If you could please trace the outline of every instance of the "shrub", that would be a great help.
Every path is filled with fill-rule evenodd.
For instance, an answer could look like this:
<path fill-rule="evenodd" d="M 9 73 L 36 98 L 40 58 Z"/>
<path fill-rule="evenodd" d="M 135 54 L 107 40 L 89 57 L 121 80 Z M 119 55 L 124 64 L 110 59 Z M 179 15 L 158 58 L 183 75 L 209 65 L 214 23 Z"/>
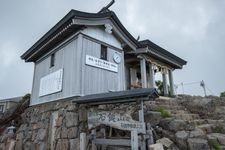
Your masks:
<path fill-rule="evenodd" d="M 216 139 L 211 139 L 210 141 L 209 139 L 209 144 L 213 149 L 217 150 L 221 150 L 220 145 Z"/>
<path fill-rule="evenodd" d="M 160 112 L 162 117 L 165 118 L 171 117 L 170 111 L 169 113 L 166 109 L 165 111 L 165 108 L 161 106 L 157 108 L 156 111 Z"/>
<path fill-rule="evenodd" d="M 212 127 L 212 131 L 215 133 L 223 133 L 224 129 L 223 130 L 223 126 L 217 126 L 213 128 Z"/>

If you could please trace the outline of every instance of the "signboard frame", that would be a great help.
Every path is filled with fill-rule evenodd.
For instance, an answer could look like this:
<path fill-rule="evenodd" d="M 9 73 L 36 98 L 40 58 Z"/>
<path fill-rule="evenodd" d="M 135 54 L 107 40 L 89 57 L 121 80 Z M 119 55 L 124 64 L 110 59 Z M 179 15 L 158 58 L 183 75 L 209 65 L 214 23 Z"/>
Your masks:
<path fill-rule="evenodd" d="M 106 70 L 111 71 L 117 73 L 118 71 L 118 65 L 114 63 L 107 61 L 105 61 L 105 60 L 94 57 L 95 56 L 86 55 L 86 62 L 85 60 L 86 65 L 92 66 L 95 67 Z"/>
<path fill-rule="evenodd" d="M 39 97 L 45 96 L 51 94 L 59 92 L 61 92 L 63 87 L 63 69 L 64 68 L 60 69 L 41 78 L 40 80 L 39 93 Z"/>
<path fill-rule="evenodd" d="M 91 129 L 96 127 L 102 124 L 122 130 L 131 131 L 136 131 L 139 133 L 145 133 L 146 131 L 145 123 L 143 122 L 133 120 L 131 116 L 122 112 L 110 111 L 89 111 L 88 114 L 88 128 Z"/>

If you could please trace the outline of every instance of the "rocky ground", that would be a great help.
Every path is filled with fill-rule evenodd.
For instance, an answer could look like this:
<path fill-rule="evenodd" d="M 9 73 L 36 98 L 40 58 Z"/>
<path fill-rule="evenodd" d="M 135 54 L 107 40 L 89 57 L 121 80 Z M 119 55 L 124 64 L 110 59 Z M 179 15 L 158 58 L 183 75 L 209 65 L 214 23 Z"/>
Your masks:
<path fill-rule="evenodd" d="M 152 123 L 152 125 L 156 132 L 156 137 L 157 143 L 161 143 L 164 147 L 164 149 L 174 150 L 178 149 L 185 150 L 187 149 L 192 150 L 207 150 L 211 149 L 220 150 L 225 150 L 225 100 L 217 97 L 204 97 L 179 96 L 176 98 L 160 98 L 155 100 L 148 103 L 146 110 L 148 110 L 145 116 L 145 120 Z"/>
<path fill-rule="evenodd" d="M 150 146 L 150 150 L 214 150 L 225 150 L 225 99 L 217 97 L 197 97 L 180 95 L 175 98 L 171 98 L 161 97 L 152 101 L 145 102 L 145 109 L 144 107 L 145 114 L 144 118 L 146 123 L 150 123 L 153 129 L 155 144 Z M 34 107 L 27 107 L 27 104 L 22 105 L 7 117 L 6 115 L 0 119 L 0 126 L 9 125 L 10 119 L 17 120 L 18 124 L 16 134 L 12 137 L 8 137 L 8 135 L 4 133 L 0 134 L 0 150 L 9 149 L 14 146 L 18 149 L 37 149 L 32 146 L 35 145 L 39 145 L 42 149 L 46 149 L 46 146 L 51 146 L 48 141 L 52 134 L 49 128 L 52 127 L 55 131 L 55 143 L 53 143 L 53 147 L 57 147 L 60 149 L 75 149 L 80 146 L 74 143 L 79 143 L 78 133 L 81 131 L 86 131 L 87 126 L 86 122 L 87 116 L 86 112 L 88 107 L 80 107 L 70 104 L 70 100 L 65 102 L 55 102 Z M 96 106 L 100 109 L 105 110 L 111 110 L 118 109 L 123 110 L 128 113 L 129 112 L 134 119 L 138 119 L 138 114 L 137 113 L 140 108 L 138 104 L 134 103 L 130 103 L 128 104 L 102 105 Z M 114 128 L 111 133 L 115 137 L 122 137 L 131 135 L 126 131 L 122 131 Z M 50 116 L 57 112 L 55 126 L 52 122 Z M 109 149 L 112 150 L 116 149 L 123 150 L 127 150 L 131 148 L 118 147 Z M 106 127 L 106 133 L 107 135 L 111 128 Z M 21 148 L 17 145 L 19 144 Z"/>

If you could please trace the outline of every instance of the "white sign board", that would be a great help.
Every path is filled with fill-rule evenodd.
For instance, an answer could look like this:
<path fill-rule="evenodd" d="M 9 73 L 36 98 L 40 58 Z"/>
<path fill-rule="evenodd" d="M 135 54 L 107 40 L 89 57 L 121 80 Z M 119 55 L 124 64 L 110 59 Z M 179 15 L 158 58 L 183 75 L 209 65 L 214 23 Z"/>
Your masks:
<path fill-rule="evenodd" d="M 62 85 L 63 73 L 63 69 L 61 69 L 57 71 L 45 76 L 40 79 L 40 85 L 39 92 L 39 96 L 42 96 L 54 93 L 61 91 L 62 91 Z"/>
<path fill-rule="evenodd" d="M 86 55 L 86 64 L 92 66 L 103 69 L 115 72 L 118 72 L 118 65 L 114 63 L 112 63 L 108 61 L 103 60 L 89 55 Z"/>
<path fill-rule="evenodd" d="M 102 124 L 110 126 L 118 129 L 132 131 L 136 131 L 139 133 L 145 133 L 145 123 L 133 120 L 130 115 L 124 113 L 111 111 L 90 111 L 92 112 L 88 112 L 88 128 L 91 129 L 96 127 Z"/>

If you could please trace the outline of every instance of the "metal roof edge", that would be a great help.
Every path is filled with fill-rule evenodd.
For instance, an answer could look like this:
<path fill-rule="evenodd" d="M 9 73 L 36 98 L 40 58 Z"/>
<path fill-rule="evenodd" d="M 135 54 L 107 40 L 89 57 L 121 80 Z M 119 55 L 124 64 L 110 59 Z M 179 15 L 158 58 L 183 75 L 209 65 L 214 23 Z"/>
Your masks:
<path fill-rule="evenodd" d="M 143 48 L 143 46 L 147 46 L 151 47 L 151 48 L 156 50 L 155 52 L 163 54 L 166 56 L 167 56 L 172 59 L 173 59 L 182 65 L 182 66 L 187 64 L 187 61 L 181 58 L 166 50 L 158 45 L 147 39 L 145 40 L 143 40 L 139 42 L 142 46 Z"/>
<path fill-rule="evenodd" d="M 136 47 L 140 46 L 140 45 L 136 39 L 130 34 L 122 24 L 116 15 L 113 11 L 102 13 L 93 13 L 83 12 L 75 10 L 72 9 L 69 13 L 68 13 L 55 25 L 46 33 L 32 46 L 24 53 L 21 55 L 21 59 L 24 59 L 26 62 L 29 57 L 34 51 L 37 47 L 41 45 L 46 40 L 49 38 L 67 22 L 74 17 L 78 16 L 79 17 L 83 17 L 100 18 L 108 17 L 112 18 L 125 34 L 136 46 Z"/>

